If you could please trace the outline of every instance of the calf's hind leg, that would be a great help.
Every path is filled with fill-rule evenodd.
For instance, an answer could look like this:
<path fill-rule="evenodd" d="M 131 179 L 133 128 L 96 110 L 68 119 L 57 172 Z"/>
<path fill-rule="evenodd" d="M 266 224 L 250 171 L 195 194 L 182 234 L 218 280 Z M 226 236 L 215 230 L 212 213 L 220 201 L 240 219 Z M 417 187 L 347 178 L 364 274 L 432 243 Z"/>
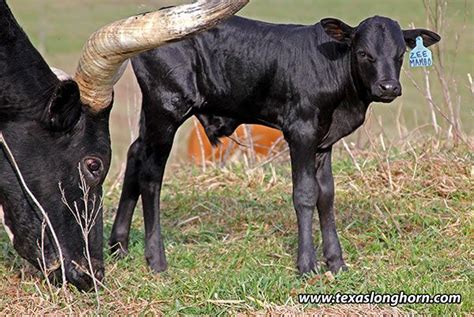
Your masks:
<path fill-rule="evenodd" d="M 174 120 L 168 120 L 163 116 L 159 121 L 155 123 L 153 132 L 144 139 L 144 145 L 142 166 L 139 179 L 142 198 L 145 229 L 145 256 L 148 264 L 152 270 L 158 273 L 166 270 L 167 264 L 160 223 L 160 195 L 165 168 L 172 146 L 176 131 L 179 126 Z"/>
<path fill-rule="evenodd" d="M 139 138 L 129 148 L 125 175 L 123 187 L 119 205 L 109 241 L 110 251 L 120 257 L 124 257 L 128 252 L 128 245 L 130 229 L 133 215 L 137 201 L 140 195 L 138 177 L 140 165 L 139 160 L 139 153 L 141 144 L 141 139 Z"/>

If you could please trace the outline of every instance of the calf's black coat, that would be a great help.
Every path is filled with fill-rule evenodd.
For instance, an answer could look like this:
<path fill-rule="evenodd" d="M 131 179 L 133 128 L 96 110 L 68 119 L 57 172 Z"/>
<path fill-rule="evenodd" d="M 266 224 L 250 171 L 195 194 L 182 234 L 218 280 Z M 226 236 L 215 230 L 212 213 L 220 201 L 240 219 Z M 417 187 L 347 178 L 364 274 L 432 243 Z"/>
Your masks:
<path fill-rule="evenodd" d="M 290 148 L 292 169 L 294 206 L 297 214 L 299 238 L 297 265 L 301 273 L 314 271 L 316 264 L 312 233 L 313 210 L 317 206 L 322 234 L 324 256 L 331 271 L 336 272 L 345 266 L 336 229 L 333 209 L 334 185 L 331 167 L 331 153 L 333 144 L 363 124 L 368 106 L 372 101 L 389 102 L 401 94 L 399 76 L 406 45 L 412 46 L 416 37 L 421 35 L 428 46 L 440 40 L 438 34 L 425 30 L 402 31 L 397 22 L 383 17 L 368 18 L 355 29 L 336 19 L 325 19 L 315 25 L 277 25 L 234 17 L 211 30 L 177 43 L 141 54 L 131 61 L 143 94 L 143 105 L 139 137 L 129 150 L 126 176 L 120 204 L 109 243 L 114 251 L 126 254 L 131 219 L 138 197 L 142 196 L 145 220 L 146 242 L 145 255 L 150 266 L 159 273 L 167 267 L 160 225 L 160 193 L 164 170 L 177 128 L 187 119 L 194 115 L 202 122 L 212 143 L 217 143 L 219 137 L 228 136 L 242 123 L 260 124 L 281 129 Z"/>

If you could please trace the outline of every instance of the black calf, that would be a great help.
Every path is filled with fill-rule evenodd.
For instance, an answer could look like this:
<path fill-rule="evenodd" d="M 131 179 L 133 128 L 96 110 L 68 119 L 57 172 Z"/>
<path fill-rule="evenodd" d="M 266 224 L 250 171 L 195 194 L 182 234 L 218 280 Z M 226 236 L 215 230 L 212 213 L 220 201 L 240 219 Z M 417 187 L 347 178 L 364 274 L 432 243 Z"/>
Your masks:
<path fill-rule="evenodd" d="M 215 28 L 181 42 L 144 53 L 132 60 L 133 66 L 143 93 L 143 104 L 140 137 L 130 148 L 124 187 L 110 242 L 113 251 L 126 254 L 131 220 L 138 197 L 142 196 L 145 220 L 146 242 L 146 257 L 151 268 L 159 273 L 167 267 L 160 225 L 160 193 L 165 166 L 171 149 L 176 130 L 189 117 L 196 115 L 205 127 L 210 140 L 215 144 L 219 137 L 229 135 L 241 123 L 263 124 L 282 130 L 290 148 L 292 169 L 294 206 L 297 214 L 299 238 L 297 266 L 301 273 L 313 271 L 317 265 L 312 232 L 313 210 L 318 207 L 323 243 L 323 254 L 332 273 L 346 268 L 337 234 L 333 209 L 334 185 L 331 167 L 332 145 L 354 131 L 364 122 L 367 108 L 371 102 L 391 102 L 402 93 L 399 79 L 400 71 L 407 45 L 413 47 L 417 36 L 422 36 L 427 47 L 441 40 L 437 34 L 423 29 L 403 31 L 397 22 L 385 17 L 371 17 L 354 28 L 336 19 L 325 19 L 313 26 L 277 25 L 233 17 Z"/>

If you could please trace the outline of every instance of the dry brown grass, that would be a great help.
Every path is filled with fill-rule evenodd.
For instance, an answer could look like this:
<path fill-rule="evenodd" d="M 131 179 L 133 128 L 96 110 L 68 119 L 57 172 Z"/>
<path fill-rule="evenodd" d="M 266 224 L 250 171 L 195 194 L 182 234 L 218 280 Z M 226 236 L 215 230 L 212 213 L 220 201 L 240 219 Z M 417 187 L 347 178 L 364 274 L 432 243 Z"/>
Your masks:
<path fill-rule="evenodd" d="M 372 317 L 379 316 L 409 316 L 409 313 L 393 307 L 381 307 L 374 305 L 332 305 L 330 306 L 326 306 L 315 309 L 309 309 L 305 311 L 300 309 L 283 307 L 274 307 L 267 310 L 266 311 L 252 312 L 245 314 L 236 314 L 240 317 L 246 316 L 265 317 L 316 317 L 323 316 L 327 317 L 356 316 L 368 316 Z"/>
<path fill-rule="evenodd" d="M 95 315 L 102 311 L 112 312 L 119 315 L 137 315 L 144 312 L 157 316 L 161 315 L 161 309 L 162 301 L 149 301 L 138 298 L 127 297 L 119 289 L 108 295 L 110 299 L 101 303 L 101 309 L 99 312 L 92 296 L 81 294 L 71 288 L 54 298 L 51 298 L 47 292 L 46 286 L 44 280 L 37 276 L 28 274 L 25 276 L 7 276 L 2 278 L 0 286 L 0 292 L 4 300 L 2 301 L 3 307 L 0 307 L 0 316 L 17 315 L 33 315 L 37 316 L 50 315 Z M 116 296 L 115 300 L 111 299 Z"/>

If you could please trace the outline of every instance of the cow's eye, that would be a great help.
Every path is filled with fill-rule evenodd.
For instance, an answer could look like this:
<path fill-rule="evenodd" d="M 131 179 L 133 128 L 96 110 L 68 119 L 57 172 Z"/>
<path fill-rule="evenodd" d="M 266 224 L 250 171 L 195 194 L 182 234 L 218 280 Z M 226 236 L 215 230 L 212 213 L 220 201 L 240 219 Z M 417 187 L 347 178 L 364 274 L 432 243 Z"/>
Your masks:
<path fill-rule="evenodd" d="M 101 161 L 100 159 L 92 158 L 86 158 L 84 162 L 87 169 L 90 173 L 96 177 L 100 177 L 103 169 L 102 166 L 103 166 Z"/>

